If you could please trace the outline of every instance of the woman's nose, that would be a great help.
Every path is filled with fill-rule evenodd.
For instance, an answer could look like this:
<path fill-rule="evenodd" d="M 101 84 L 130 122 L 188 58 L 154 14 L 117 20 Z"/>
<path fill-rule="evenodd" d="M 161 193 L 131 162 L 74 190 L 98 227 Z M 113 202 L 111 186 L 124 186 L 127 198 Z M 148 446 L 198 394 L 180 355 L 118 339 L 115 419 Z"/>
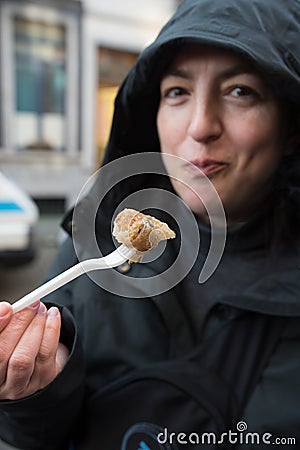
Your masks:
<path fill-rule="evenodd" d="M 200 99 L 195 99 L 193 109 L 192 107 L 190 121 L 188 128 L 188 134 L 195 140 L 201 142 L 209 142 L 218 139 L 222 132 L 222 127 L 221 112 L 219 107 L 217 103 L 214 99 L 208 98 L 204 98 Z"/>

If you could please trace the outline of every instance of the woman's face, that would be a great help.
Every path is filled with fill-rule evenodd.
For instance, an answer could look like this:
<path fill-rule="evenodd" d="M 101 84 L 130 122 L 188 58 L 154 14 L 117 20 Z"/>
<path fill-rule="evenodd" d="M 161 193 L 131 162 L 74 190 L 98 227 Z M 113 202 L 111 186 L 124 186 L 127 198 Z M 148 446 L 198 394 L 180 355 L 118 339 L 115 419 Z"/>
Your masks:
<path fill-rule="evenodd" d="M 229 224 L 247 219 L 266 198 L 272 187 L 274 175 L 284 151 L 285 134 L 280 105 L 272 92 L 245 59 L 230 51 L 207 46 L 191 45 L 183 48 L 176 57 L 161 80 L 161 97 L 157 119 L 157 124 L 162 153 L 183 158 L 189 162 L 180 162 L 180 168 L 184 183 L 171 177 L 171 181 L 175 190 L 186 203 L 202 220 L 207 221 L 207 212 L 200 198 L 209 200 L 211 194 L 203 191 L 210 190 L 203 181 L 203 173 L 212 182 L 223 204 Z M 172 176 L 172 163 L 165 157 L 165 166 Z"/>

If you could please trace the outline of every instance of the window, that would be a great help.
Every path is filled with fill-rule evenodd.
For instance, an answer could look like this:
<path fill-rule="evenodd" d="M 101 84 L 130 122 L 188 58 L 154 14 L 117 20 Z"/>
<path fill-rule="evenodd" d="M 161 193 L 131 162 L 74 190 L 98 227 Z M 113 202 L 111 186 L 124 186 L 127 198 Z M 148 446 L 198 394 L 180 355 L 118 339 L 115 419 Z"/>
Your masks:
<path fill-rule="evenodd" d="M 98 153 L 98 162 L 100 163 L 102 159 L 104 149 L 108 139 L 111 125 L 114 108 L 114 100 L 120 85 L 127 74 L 136 61 L 138 54 L 100 47 L 98 53 L 98 76 L 99 74 L 98 83 L 97 100 L 96 137 Z"/>
<path fill-rule="evenodd" d="M 64 118 L 65 112 L 66 78 L 66 34 L 64 26 L 36 21 L 31 21 L 22 17 L 14 16 L 15 65 L 15 107 L 17 123 L 17 144 L 19 149 L 50 149 L 63 150 L 65 146 L 65 139 L 64 132 L 65 122 Z"/>

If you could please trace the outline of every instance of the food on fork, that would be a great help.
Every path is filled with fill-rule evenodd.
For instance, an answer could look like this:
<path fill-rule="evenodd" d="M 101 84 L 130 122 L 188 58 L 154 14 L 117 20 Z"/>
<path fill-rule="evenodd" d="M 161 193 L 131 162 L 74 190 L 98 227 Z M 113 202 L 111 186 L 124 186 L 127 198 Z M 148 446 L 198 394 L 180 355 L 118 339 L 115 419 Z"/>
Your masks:
<path fill-rule="evenodd" d="M 139 252 L 145 252 L 157 246 L 160 241 L 175 238 L 175 233 L 169 228 L 167 224 L 149 215 L 146 215 L 136 210 L 127 208 L 120 212 L 117 216 L 114 222 L 113 234 L 119 242 L 126 245 L 127 247 L 136 249 Z"/>

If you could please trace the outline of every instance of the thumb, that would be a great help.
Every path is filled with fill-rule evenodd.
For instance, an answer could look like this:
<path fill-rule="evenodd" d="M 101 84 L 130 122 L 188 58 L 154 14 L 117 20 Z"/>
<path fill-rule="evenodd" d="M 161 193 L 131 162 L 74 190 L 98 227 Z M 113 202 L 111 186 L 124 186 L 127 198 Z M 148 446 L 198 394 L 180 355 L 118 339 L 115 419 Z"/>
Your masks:
<path fill-rule="evenodd" d="M 69 355 L 69 350 L 64 344 L 60 343 L 59 342 L 56 356 L 56 363 L 59 369 L 59 371 L 61 371 L 65 365 L 68 359 Z"/>
<path fill-rule="evenodd" d="M 12 315 L 12 308 L 10 304 L 10 303 L 3 301 L 4 302 L 0 302 L 0 332 L 6 327 L 9 322 Z"/>

